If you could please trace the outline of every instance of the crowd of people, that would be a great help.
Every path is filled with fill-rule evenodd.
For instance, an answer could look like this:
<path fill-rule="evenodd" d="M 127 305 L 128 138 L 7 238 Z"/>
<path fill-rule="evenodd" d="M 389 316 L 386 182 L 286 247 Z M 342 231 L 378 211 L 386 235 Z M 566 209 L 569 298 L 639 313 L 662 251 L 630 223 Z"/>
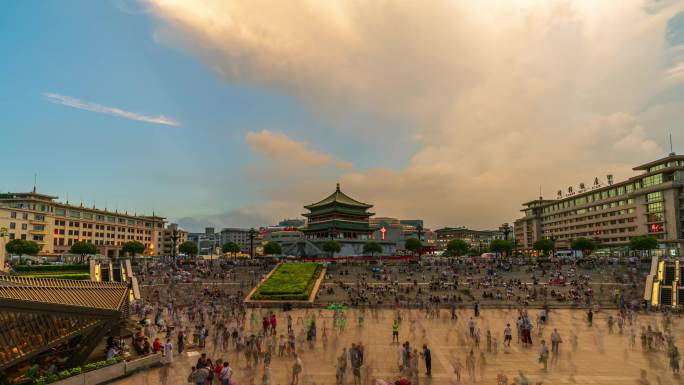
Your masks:
<path fill-rule="evenodd" d="M 314 383 L 318 365 L 333 364 L 336 385 L 351 384 L 357 385 L 386 384 L 418 385 L 423 379 L 432 377 L 432 354 L 426 322 L 448 322 L 459 347 L 466 347 L 464 356 L 449 357 L 451 384 L 482 380 L 490 375 L 488 362 L 500 354 L 509 354 L 517 348 L 536 353 L 541 372 L 548 371 L 560 356 L 563 328 L 547 329 L 559 296 L 587 309 L 585 324 L 587 328 L 595 327 L 595 315 L 600 313 L 607 335 L 625 336 L 634 348 L 639 329 L 643 351 L 666 353 L 673 371 L 679 371 L 679 354 L 675 342 L 671 316 L 663 316 L 663 326 L 644 324 L 638 329 L 636 321 L 641 305 L 627 298 L 631 288 L 623 286 L 602 302 L 593 280 L 612 273 L 579 273 L 576 266 L 557 265 L 548 270 L 542 267 L 497 267 L 477 264 L 441 264 L 378 266 L 345 266 L 329 269 L 318 298 L 324 305 L 329 304 L 320 297 L 328 296 L 348 305 L 330 310 L 318 307 L 289 311 L 244 303 L 245 294 L 274 266 L 260 263 L 228 264 L 215 262 L 190 265 L 161 262 L 141 266 L 139 274 L 144 296 L 131 307 L 141 326 L 132 341 L 137 354 L 163 353 L 166 364 L 179 365 L 174 357 L 200 354 L 197 362 L 187 369 L 187 382 L 201 385 L 263 384 L 287 384 Z M 396 347 L 397 367 L 394 375 L 376 373 L 376 362 L 380 357 L 368 356 L 367 341 L 359 338 L 369 321 L 376 325 L 387 324 L 391 331 L 390 344 Z M 492 299 L 499 301 L 511 319 L 496 328 L 488 321 L 483 322 L 482 305 L 493 306 Z M 526 374 L 496 373 L 498 383 L 530 384 Z M 566 330 L 571 351 L 577 351 L 579 330 Z M 342 340 L 354 340 L 349 346 L 341 344 Z M 376 343 L 381 336 L 373 336 L 371 342 Z M 287 376 L 282 375 L 282 367 L 287 367 Z M 557 282 L 561 274 L 564 281 L 562 285 Z M 304 361 L 315 367 L 304 368 Z M 273 366 L 280 368 L 274 376 Z"/>

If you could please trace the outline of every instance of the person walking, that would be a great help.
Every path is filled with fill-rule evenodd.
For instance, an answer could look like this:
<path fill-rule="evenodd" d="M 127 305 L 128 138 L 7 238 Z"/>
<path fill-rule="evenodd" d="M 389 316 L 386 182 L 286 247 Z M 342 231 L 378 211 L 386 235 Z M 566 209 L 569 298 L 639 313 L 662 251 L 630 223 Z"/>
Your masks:
<path fill-rule="evenodd" d="M 547 370 L 547 366 L 549 353 L 548 347 L 546 345 L 545 340 L 542 340 L 541 343 L 539 350 L 539 362 L 542 363 L 545 371 Z"/>
<path fill-rule="evenodd" d="M 399 343 L 399 329 L 400 325 L 398 319 L 395 319 L 392 325 L 392 340 L 393 344 L 394 342 Z"/>
<path fill-rule="evenodd" d="M 232 376 L 232 370 L 229 365 L 229 361 L 224 361 L 223 363 L 223 367 L 220 372 L 219 376 L 220 384 L 223 385 L 230 385 L 230 381 Z"/>
<path fill-rule="evenodd" d="M 559 345 L 562 341 L 560 334 L 556 328 L 555 327 L 551 335 L 552 349 L 552 353 L 557 354 L 558 352 Z"/>
<path fill-rule="evenodd" d="M 167 340 L 164 346 L 163 353 L 164 362 L 167 364 L 171 364 L 173 361 L 173 346 L 170 339 L 167 339 Z"/>
<path fill-rule="evenodd" d="M 471 337 L 474 337 L 475 333 L 475 322 L 472 317 L 471 317 L 468 322 L 468 326 L 469 332 Z"/>
<path fill-rule="evenodd" d="M 593 312 L 591 308 L 590 308 L 587 313 L 587 319 L 589 326 L 592 326 L 593 318 Z"/>
<path fill-rule="evenodd" d="M 426 370 L 426 374 L 427 376 L 431 376 L 431 352 L 429 348 L 428 348 L 426 344 L 424 344 L 423 347 L 423 352 L 420 354 L 423 356 L 425 363 Z"/>
<path fill-rule="evenodd" d="M 670 364 L 670 368 L 672 369 L 673 373 L 679 373 L 679 367 L 680 355 L 677 347 L 673 345 L 669 352 Z"/>
<path fill-rule="evenodd" d="M 512 329 L 509 323 L 508 322 L 504 330 L 504 345 L 508 347 L 510 347 L 510 346 L 512 339 Z"/>
<path fill-rule="evenodd" d="M 302 370 L 302 363 L 297 353 L 294 353 L 294 362 L 292 368 L 292 380 L 291 384 L 293 385 L 297 385 L 299 382 L 299 376 Z"/>

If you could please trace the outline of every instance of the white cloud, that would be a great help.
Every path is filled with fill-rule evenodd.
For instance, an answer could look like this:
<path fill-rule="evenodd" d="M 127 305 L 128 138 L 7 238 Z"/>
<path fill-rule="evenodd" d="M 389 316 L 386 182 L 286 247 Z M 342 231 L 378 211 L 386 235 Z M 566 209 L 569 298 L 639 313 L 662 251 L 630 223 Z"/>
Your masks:
<path fill-rule="evenodd" d="M 179 126 L 180 123 L 172 119 L 166 117 L 162 115 L 154 117 L 155 116 L 148 116 L 133 112 L 123 110 L 115 107 L 105 106 L 97 103 L 84 101 L 69 96 L 52 93 L 43 93 L 47 100 L 53 103 L 75 108 L 114 116 L 132 120 L 155 124 L 175 126 Z"/>
<path fill-rule="evenodd" d="M 177 0 L 148 0 L 152 10 L 162 22 L 156 34 L 160 42 L 181 47 L 198 56 L 225 81 L 255 84 L 289 93 L 320 112 L 337 112 L 360 107 L 381 116 L 409 123 L 418 149 L 403 170 L 372 169 L 367 171 L 350 170 L 342 173 L 343 188 L 359 199 L 376 204 L 378 214 L 425 218 L 432 226 L 461 224 L 479 227 L 492 226 L 519 217 L 520 203 L 536 197 L 541 183 L 546 196 L 552 196 L 557 189 L 612 172 L 618 178 L 630 176 L 632 166 L 666 153 L 659 145 L 665 131 L 682 120 L 681 110 L 671 109 L 667 120 L 654 119 L 654 99 L 676 83 L 667 79 L 680 76 L 681 68 L 672 66 L 672 51 L 665 45 L 663 33 L 668 19 L 684 7 L 682 3 L 646 7 L 642 0 L 591 1 L 519 1 L 505 0 L 408 2 L 373 0 L 295 0 L 286 2 L 213 0 L 200 2 Z M 264 199 L 281 207 L 291 206 L 293 215 L 301 211 L 301 205 L 330 191 L 333 176 L 295 175 L 276 184 L 264 182 Z M 309 162 L 321 162 L 321 158 L 308 153 Z M 376 151 L 394 151 L 379 144 Z"/>
<path fill-rule="evenodd" d="M 309 144 L 305 142 L 293 140 L 283 133 L 272 132 L 268 130 L 263 130 L 259 132 L 248 132 L 246 136 L 246 141 L 254 151 L 262 155 L 271 160 L 281 162 L 291 162 L 305 166 L 312 166 L 316 167 L 333 165 L 336 168 L 345 170 L 353 168 L 351 162 L 336 159 L 330 155 L 310 148 Z"/>

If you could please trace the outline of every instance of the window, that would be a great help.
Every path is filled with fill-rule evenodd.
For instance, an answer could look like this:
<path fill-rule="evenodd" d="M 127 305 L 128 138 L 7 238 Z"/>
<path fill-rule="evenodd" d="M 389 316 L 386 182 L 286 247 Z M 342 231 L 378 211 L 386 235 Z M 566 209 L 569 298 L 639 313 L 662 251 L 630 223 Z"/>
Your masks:
<path fill-rule="evenodd" d="M 662 202 L 656 202 L 654 203 L 648 203 L 647 207 L 647 211 L 648 213 L 659 212 L 663 212 L 663 206 Z"/>
<path fill-rule="evenodd" d="M 616 190 L 614 187 L 612 190 L 611 188 L 608 192 L 609 197 L 614 197 L 616 194 Z"/>
<path fill-rule="evenodd" d="M 667 166 L 666 165 L 665 163 L 661 164 L 658 165 L 654 166 L 653 166 L 648 169 L 648 172 L 653 172 L 658 170 L 663 169 Z"/>
<path fill-rule="evenodd" d="M 661 174 L 657 174 L 642 178 L 642 183 L 643 187 L 647 187 L 663 183 L 663 175 Z"/>
<path fill-rule="evenodd" d="M 45 220 L 45 216 L 41 214 L 35 214 L 34 217 L 36 221 L 43 221 Z"/>
<path fill-rule="evenodd" d="M 86 213 L 88 212 L 84 213 L 83 214 L 83 218 L 92 220 L 93 216 L 93 214 L 91 213 Z"/>
<path fill-rule="evenodd" d="M 625 187 L 623 186 L 621 186 L 617 188 L 617 194 L 619 195 L 623 195 L 625 192 Z"/>
<path fill-rule="evenodd" d="M 28 218 L 28 213 L 22 213 L 22 219 L 27 220 Z"/>
<path fill-rule="evenodd" d="M 608 197 L 608 191 L 602 191 L 601 194 L 601 199 L 607 199 Z"/>
<path fill-rule="evenodd" d="M 69 216 L 75 218 L 80 218 L 81 214 L 80 211 L 73 210 L 69 210 Z"/>
<path fill-rule="evenodd" d="M 631 184 L 628 184 L 626 187 L 626 193 L 630 193 L 633 192 L 634 188 L 635 187 Z"/>
<path fill-rule="evenodd" d="M 33 230 L 42 231 L 46 230 L 45 229 L 45 225 L 39 224 L 34 224 L 33 226 Z"/>
<path fill-rule="evenodd" d="M 39 208 L 39 210 L 43 212 L 47 212 L 49 211 L 49 207 L 46 205 L 40 205 Z"/>
<path fill-rule="evenodd" d="M 28 225 L 25 223 L 21 225 L 21 229 L 23 230 L 27 230 L 28 229 Z"/>
<path fill-rule="evenodd" d="M 113 216 L 107 216 L 107 221 L 111 223 L 115 223 L 116 222 L 116 218 Z"/>
<path fill-rule="evenodd" d="M 10 216 L 12 217 L 10 218 L 15 218 L 17 217 L 17 213 L 14 211 L 12 211 Z"/>
<path fill-rule="evenodd" d="M 96 220 L 99 221 L 103 221 L 105 220 L 105 216 L 103 215 L 98 214 L 97 216 L 96 214 Z"/>
<path fill-rule="evenodd" d="M 662 223 L 654 223 L 649 225 L 648 226 L 648 232 L 651 233 L 657 233 L 662 232 L 664 231 L 664 227 Z"/>
<path fill-rule="evenodd" d="M 65 209 L 61 208 L 57 208 L 56 210 L 55 208 L 55 215 L 64 216 L 66 215 L 66 213 Z"/>
<path fill-rule="evenodd" d="M 657 191 L 659 192 L 655 192 L 647 194 L 646 198 L 647 202 L 659 202 L 663 200 L 663 196 L 662 191 Z"/>
<path fill-rule="evenodd" d="M 14 222 L 10 222 L 9 227 L 11 229 L 15 229 L 16 227 L 16 223 Z"/>
<path fill-rule="evenodd" d="M 648 213 L 647 216 L 647 222 L 660 222 L 664 221 L 664 214 L 661 212 L 658 212 L 654 213 Z"/>
<path fill-rule="evenodd" d="M 33 235 L 33 240 L 36 241 L 43 241 L 43 235 Z"/>

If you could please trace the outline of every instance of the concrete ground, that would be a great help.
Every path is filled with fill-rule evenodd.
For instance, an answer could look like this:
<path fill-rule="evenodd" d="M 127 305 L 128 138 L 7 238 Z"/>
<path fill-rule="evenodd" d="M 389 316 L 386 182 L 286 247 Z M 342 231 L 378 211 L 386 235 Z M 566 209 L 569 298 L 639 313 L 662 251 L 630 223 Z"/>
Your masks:
<path fill-rule="evenodd" d="M 476 322 L 482 336 L 480 348 L 474 347 L 467 334 L 466 323 L 473 313 L 469 308 L 458 310 L 458 321 L 449 320 L 448 311 L 443 310 L 440 318 L 426 319 L 425 314 L 417 311 L 403 311 L 400 332 L 400 342 L 408 341 L 419 350 L 426 343 L 432 351 L 432 377 L 425 376 L 424 361 L 420 361 L 420 384 L 456 384 L 454 364 L 458 358 L 464 366 L 461 375 L 461 383 L 497 384 L 497 374 L 507 375 L 510 385 L 520 370 L 531 384 L 599 384 L 603 385 L 644 384 L 681 384 L 683 380 L 671 373 L 665 351 L 643 351 L 639 337 L 641 328 L 647 325 L 662 330 L 662 316 L 639 314 L 635 324 L 636 346 L 630 347 L 628 325 L 621 336 L 616 328 L 614 334 L 608 334 L 607 319 L 609 313 L 601 311 L 594 318 L 594 326 L 588 327 L 583 310 L 552 310 L 549 322 L 539 338 L 537 329 L 533 330 L 534 346 L 526 349 L 516 342 L 515 326 L 511 348 L 503 348 L 503 330 L 507 321 L 514 325 L 518 312 L 514 310 L 484 310 Z M 360 342 L 364 345 L 365 355 L 361 384 L 372 384 L 374 379 L 380 378 L 394 381 L 399 378 L 400 345 L 391 343 L 391 324 L 396 312 L 389 310 L 379 310 L 376 318 L 370 311 L 366 312 L 364 326 L 358 326 L 358 310 L 346 310 L 347 328 L 341 332 L 332 330 L 332 310 L 314 311 L 318 328 L 318 339 L 313 350 L 303 345 L 302 355 L 303 369 L 299 384 L 335 384 L 336 358 L 344 348 Z M 201 350 L 191 350 L 175 357 L 171 365 L 141 372 L 114 382 L 121 385 L 170 384 L 185 385 L 191 367 L 199 357 Z M 227 353 L 214 348 L 209 340 L 207 348 L 202 351 L 212 358 L 228 359 L 235 373 L 236 384 L 262 384 L 263 363 L 255 370 L 246 369 L 244 357 L 238 357 L 232 345 Z M 547 340 L 554 327 L 558 329 L 564 341 L 558 355 L 550 355 L 548 371 L 544 371 L 538 361 L 538 350 L 541 337 Z M 271 384 L 290 385 L 290 375 L 293 359 L 274 357 L 271 366 L 272 373 Z M 477 358 L 475 379 L 470 378 L 465 368 L 466 356 L 472 348 Z M 684 335 L 681 318 L 672 318 L 676 344 L 681 348 Z M 296 332 L 301 333 L 306 310 L 292 311 Z M 487 352 L 486 333 L 488 329 L 497 340 L 498 351 Z M 283 313 L 277 313 L 279 319 L 278 334 L 286 332 Z M 349 369 L 345 379 L 345 384 L 353 384 L 353 378 Z M 329 339 L 324 347 L 322 337 L 324 325 Z M 530 309 L 530 319 L 535 320 L 538 311 Z M 644 369 L 646 377 L 640 380 Z"/>

